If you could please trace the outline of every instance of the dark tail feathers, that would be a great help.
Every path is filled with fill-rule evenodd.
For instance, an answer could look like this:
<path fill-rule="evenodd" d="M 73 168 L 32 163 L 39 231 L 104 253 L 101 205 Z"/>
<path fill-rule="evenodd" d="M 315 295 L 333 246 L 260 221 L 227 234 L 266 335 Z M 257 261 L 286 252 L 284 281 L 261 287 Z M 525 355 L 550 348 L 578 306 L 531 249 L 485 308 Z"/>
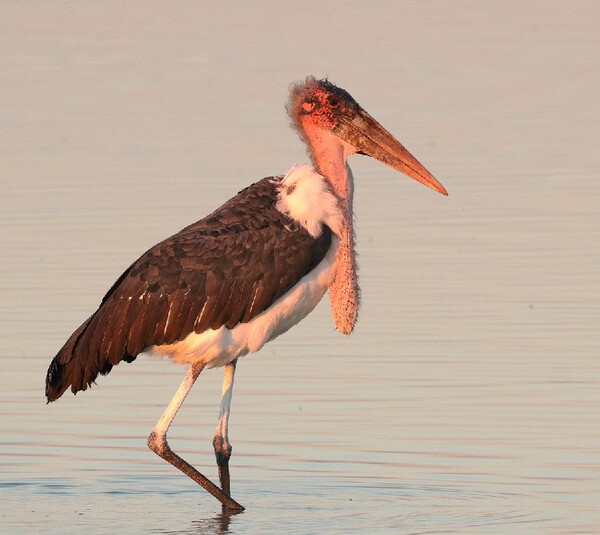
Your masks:
<path fill-rule="evenodd" d="M 54 358 L 49 366 L 46 378 L 46 387 L 45 392 L 48 403 L 57 399 L 70 387 L 74 394 L 82 390 L 86 390 L 96 378 L 98 373 L 105 374 L 109 372 L 113 365 L 107 364 L 108 369 L 97 370 L 92 370 L 86 369 L 85 362 L 86 359 L 78 359 L 76 351 L 77 344 L 82 335 L 93 317 L 93 314 L 74 332 Z"/>

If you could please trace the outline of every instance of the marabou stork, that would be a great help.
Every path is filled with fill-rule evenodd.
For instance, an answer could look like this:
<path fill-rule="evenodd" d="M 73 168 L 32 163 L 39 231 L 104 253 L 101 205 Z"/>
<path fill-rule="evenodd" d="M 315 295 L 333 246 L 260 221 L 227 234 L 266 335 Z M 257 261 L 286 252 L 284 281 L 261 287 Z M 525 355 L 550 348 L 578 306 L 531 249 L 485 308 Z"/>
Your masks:
<path fill-rule="evenodd" d="M 391 135 L 354 100 L 349 93 L 326 80 L 310 78 L 291 86 L 287 109 L 293 125 L 306 145 L 313 165 L 294 165 L 284 176 L 267 177 L 247 187 L 209 215 L 149 249 L 122 274 L 102 299 L 98 309 L 73 333 L 49 365 L 46 381 L 47 402 L 56 401 L 69 387 L 74 394 L 89 387 L 99 374 L 106 375 L 121 361 L 131 362 L 142 352 L 171 358 L 174 362 L 189 365 L 187 375 L 149 436 L 148 446 L 215 496 L 227 510 L 244 509 L 230 495 L 228 421 L 236 363 L 240 356 L 260 350 L 265 343 L 281 335 L 311 312 L 329 288 L 332 315 L 337 329 L 347 335 L 354 329 L 359 302 L 352 213 L 353 177 L 346 158 L 356 153 L 370 156 L 447 196 L 445 188 Z M 165 437 L 172 420 L 203 368 L 225 366 L 220 413 L 213 444 L 219 473 L 220 488 L 171 450 Z"/>

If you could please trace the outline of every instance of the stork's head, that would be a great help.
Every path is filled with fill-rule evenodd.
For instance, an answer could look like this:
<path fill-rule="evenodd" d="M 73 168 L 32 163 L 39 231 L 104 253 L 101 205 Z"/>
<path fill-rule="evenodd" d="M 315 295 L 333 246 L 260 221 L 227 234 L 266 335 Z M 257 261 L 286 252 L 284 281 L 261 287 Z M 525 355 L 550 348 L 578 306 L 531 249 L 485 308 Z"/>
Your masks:
<path fill-rule="evenodd" d="M 295 127 L 306 140 L 313 152 L 317 150 L 314 139 L 325 140 L 327 132 L 338 138 L 346 154 L 358 153 L 370 156 L 405 174 L 442 194 L 447 195 L 445 188 L 411 155 L 409 151 L 360 106 L 349 93 L 326 80 L 318 80 L 313 77 L 309 77 L 304 81 L 291 86 L 288 111 Z"/>

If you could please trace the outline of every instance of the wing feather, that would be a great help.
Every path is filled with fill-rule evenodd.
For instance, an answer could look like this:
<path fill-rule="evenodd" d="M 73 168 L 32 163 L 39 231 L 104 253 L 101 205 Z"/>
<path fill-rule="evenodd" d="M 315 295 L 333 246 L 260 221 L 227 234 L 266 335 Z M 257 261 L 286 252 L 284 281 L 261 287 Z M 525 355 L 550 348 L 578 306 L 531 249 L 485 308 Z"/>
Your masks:
<path fill-rule="evenodd" d="M 278 197 L 277 180 L 267 178 L 247 188 L 210 215 L 151 248 L 127 269 L 105 295 L 97 311 L 75 331 L 51 363 L 47 377 L 46 393 L 49 401 L 56 399 L 69 387 L 75 393 L 88 387 L 98 375 L 107 373 L 122 360 L 130 362 L 143 350 L 154 345 L 171 344 L 192 333 L 223 327 L 232 328 L 240 322 L 247 322 L 266 309 L 319 263 L 331 245 L 331 231 L 325 226 L 320 237 L 314 238 L 275 208 Z"/>

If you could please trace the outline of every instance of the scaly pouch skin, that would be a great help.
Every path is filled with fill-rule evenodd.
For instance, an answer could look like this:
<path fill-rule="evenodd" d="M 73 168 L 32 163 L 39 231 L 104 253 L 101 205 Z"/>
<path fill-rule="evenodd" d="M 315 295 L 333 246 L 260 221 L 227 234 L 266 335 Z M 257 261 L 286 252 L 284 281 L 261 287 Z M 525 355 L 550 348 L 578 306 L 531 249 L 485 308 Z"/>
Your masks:
<path fill-rule="evenodd" d="M 340 200 L 345 223 L 341 233 L 336 262 L 336 274 L 334 280 L 329 289 L 331 312 L 337 330 L 344 334 L 350 334 L 354 327 L 358 316 L 359 302 L 359 292 L 355 245 L 355 238 L 352 213 L 353 189 L 353 178 L 350 168 L 346 165 L 346 173 L 337 175 L 343 177 L 342 180 L 332 182 L 332 187 Z"/>

